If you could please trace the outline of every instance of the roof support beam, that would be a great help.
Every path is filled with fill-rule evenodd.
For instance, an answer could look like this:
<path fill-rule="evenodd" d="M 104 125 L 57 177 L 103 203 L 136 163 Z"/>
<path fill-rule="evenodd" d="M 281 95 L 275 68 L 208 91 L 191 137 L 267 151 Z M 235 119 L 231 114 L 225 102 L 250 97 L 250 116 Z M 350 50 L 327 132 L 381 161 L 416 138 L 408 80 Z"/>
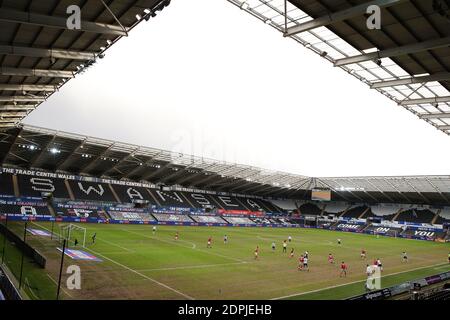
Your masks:
<path fill-rule="evenodd" d="M 21 96 L 0 96 L 0 102 L 41 102 L 45 101 L 45 98 L 43 97 L 22 96 Z"/>
<path fill-rule="evenodd" d="M 36 108 L 32 105 L 4 105 L 0 106 L 0 112 L 15 111 L 22 111 L 33 110 Z"/>
<path fill-rule="evenodd" d="M 34 69 L 18 68 L 0 67 L 0 75 L 15 76 L 45 77 L 56 78 L 74 78 L 74 74 L 72 71 L 56 70 Z"/>
<path fill-rule="evenodd" d="M 0 21 L 34 25 L 45 27 L 69 30 L 67 27 L 67 17 L 59 17 L 14 10 L 1 8 L 0 11 Z M 81 29 L 75 29 L 74 32 L 90 32 L 100 34 L 106 34 L 118 36 L 127 36 L 127 31 L 120 26 L 112 25 L 101 23 L 86 21 L 81 21 Z"/>
<path fill-rule="evenodd" d="M 445 73 L 440 73 L 432 75 L 427 76 L 413 77 L 403 79 L 383 81 L 376 82 L 372 83 L 370 87 L 373 89 L 396 86 L 421 83 L 424 83 L 436 81 L 441 81 L 450 80 L 450 72 L 443 72 Z"/>
<path fill-rule="evenodd" d="M 393 48 L 375 52 L 350 57 L 336 60 L 334 64 L 336 66 L 341 66 L 374 60 L 385 58 L 400 56 L 424 51 L 429 50 L 450 46 L 450 37 L 443 37 L 445 38 L 440 38 L 398 47 Z"/>
<path fill-rule="evenodd" d="M 73 60 L 88 60 L 95 59 L 96 55 L 95 52 L 91 52 L 71 51 L 59 49 L 47 49 L 26 47 L 10 46 L 4 45 L 0 45 L 0 54 L 9 55 L 23 56 L 41 58 L 55 58 Z"/>
<path fill-rule="evenodd" d="M 450 113 L 446 112 L 448 113 L 440 113 L 422 114 L 418 116 L 422 119 L 431 119 L 446 118 L 450 118 Z"/>
<path fill-rule="evenodd" d="M 0 117 L 4 118 L 11 117 L 23 117 L 27 115 L 27 112 L 25 111 L 19 112 L 7 111 L 3 111 L 1 112 L 0 113 Z"/>
<path fill-rule="evenodd" d="M 375 0 L 340 11 L 323 16 L 287 29 L 287 31 L 284 35 L 286 37 L 311 30 L 316 28 L 328 26 L 333 24 L 339 22 L 358 16 L 362 16 L 367 13 L 367 8 L 372 5 L 376 5 L 381 8 L 386 7 L 397 5 L 401 3 L 409 1 L 410 0 Z"/>
<path fill-rule="evenodd" d="M 399 105 L 413 105 L 422 104 L 443 103 L 450 102 L 450 96 L 446 96 L 442 97 L 424 98 L 416 99 L 412 99 L 404 100 L 399 102 Z"/>
<path fill-rule="evenodd" d="M 439 126 L 437 127 L 441 130 L 450 130 L 450 125 L 445 125 L 441 126 Z"/>
<path fill-rule="evenodd" d="M 9 91 L 41 91 L 52 92 L 56 91 L 57 87 L 52 85 L 38 85 L 26 84 L 22 85 L 16 84 L 0 84 L 0 90 Z"/>

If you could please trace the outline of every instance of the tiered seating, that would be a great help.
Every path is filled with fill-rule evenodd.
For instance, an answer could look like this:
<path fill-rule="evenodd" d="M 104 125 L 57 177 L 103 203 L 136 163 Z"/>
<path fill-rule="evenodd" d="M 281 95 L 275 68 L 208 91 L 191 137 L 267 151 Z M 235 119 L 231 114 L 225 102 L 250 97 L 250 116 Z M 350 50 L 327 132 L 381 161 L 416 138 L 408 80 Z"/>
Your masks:
<path fill-rule="evenodd" d="M 435 224 L 439 224 L 450 223 L 450 209 L 442 209 L 437 218 L 435 222 Z"/>
<path fill-rule="evenodd" d="M 316 216 L 321 215 L 321 211 L 322 211 L 316 204 L 310 203 L 304 203 L 299 208 L 302 215 L 312 215 Z"/>
<path fill-rule="evenodd" d="M 190 208 L 192 207 L 183 196 L 181 192 L 175 191 L 164 191 L 157 189 L 149 189 L 149 190 L 157 202 L 158 202 L 160 206 L 167 207 L 175 207 Z"/>
<path fill-rule="evenodd" d="M 384 226 L 374 225 L 370 225 L 369 227 L 364 230 L 367 231 L 367 232 L 375 234 L 391 236 L 395 237 L 400 235 L 403 231 L 403 229 L 399 228 L 390 227 Z"/>
<path fill-rule="evenodd" d="M 42 202 L 31 203 L 25 202 L 17 202 L 14 204 L 5 204 L 0 201 L 0 214 L 18 215 L 41 216 L 51 216 L 51 214 L 46 203 Z"/>
<path fill-rule="evenodd" d="M 186 215 L 168 214 L 159 214 L 153 213 L 153 215 L 156 219 L 157 220 L 161 222 L 193 222 L 193 221 L 190 217 Z"/>
<path fill-rule="evenodd" d="M 265 218 L 252 218 L 253 221 L 258 224 L 270 224 L 272 223 L 269 219 Z M 292 222 L 292 219 L 291 220 Z"/>
<path fill-rule="evenodd" d="M 69 180 L 69 184 L 76 200 L 84 200 L 102 202 L 117 202 L 112 193 L 108 184 L 102 183 Z"/>
<path fill-rule="evenodd" d="M 325 209 L 324 215 L 339 215 L 349 207 L 349 205 L 345 203 L 337 202 L 330 202 L 326 204 Z"/>
<path fill-rule="evenodd" d="M 191 217 L 195 222 L 202 223 L 227 223 L 225 220 L 218 216 L 211 216 L 195 215 L 191 215 Z"/>
<path fill-rule="evenodd" d="M 73 205 L 61 203 L 57 203 L 55 207 L 55 214 L 58 216 L 72 217 L 83 218 L 100 218 L 104 219 L 108 218 L 104 210 L 98 207 L 86 205 L 78 204 Z"/>
<path fill-rule="evenodd" d="M 415 223 L 431 223 L 435 215 L 435 213 L 427 209 L 416 209 L 412 208 L 414 209 L 410 209 L 403 211 L 397 216 L 396 220 L 399 221 Z"/>
<path fill-rule="evenodd" d="M 217 208 L 218 204 L 214 201 L 210 195 L 202 193 L 182 192 L 179 193 L 190 202 L 194 207 L 201 208 Z"/>
<path fill-rule="evenodd" d="M 135 200 L 140 200 L 147 201 L 152 204 L 156 204 L 154 200 L 150 195 L 146 188 L 139 187 L 133 186 L 129 186 L 113 184 L 111 185 L 114 190 L 119 198 L 120 201 L 124 203 L 132 203 L 134 199 Z"/>
<path fill-rule="evenodd" d="M 432 239 L 441 238 L 443 239 L 446 235 L 447 234 L 443 231 L 435 231 L 424 229 L 419 229 L 407 228 L 403 233 L 403 235 L 413 237 L 417 237 L 425 239 Z"/>
<path fill-rule="evenodd" d="M 367 206 L 356 206 L 346 211 L 346 212 L 341 216 L 347 218 L 352 218 L 356 219 L 360 217 L 367 209 Z"/>
<path fill-rule="evenodd" d="M 343 222 L 338 222 L 330 228 L 334 229 L 332 230 L 351 231 L 360 231 L 366 227 L 366 225 L 364 224 L 359 224 Z"/>
<path fill-rule="evenodd" d="M 0 195 L 10 196 L 14 196 L 14 190 L 12 180 L 12 175 L 10 174 L 4 173 L 0 173 Z"/>
<path fill-rule="evenodd" d="M 109 215 L 113 220 L 137 221 L 147 221 L 145 222 L 155 221 L 155 220 L 151 214 L 142 210 L 137 209 L 115 208 L 111 208 L 107 211 Z"/>
<path fill-rule="evenodd" d="M 210 197 L 212 197 L 216 200 L 215 202 L 222 208 L 226 210 L 237 210 L 248 211 L 249 209 L 244 206 L 236 197 L 219 195 L 214 195 Z"/>
<path fill-rule="evenodd" d="M 28 176 L 22 175 L 18 175 L 18 180 L 20 195 L 24 197 L 35 197 L 40 198 L 42 195 L 42 193 L 49 193 L 53 194 L 53 197 L 58 198 L 69 199 L 69 195 L 63 179 L 42 177 Z"/>
<path fill-rule="evenodd" d="M 225 217 L 223 218 L 231 224 L 256 224 L 253 221 L 248 218 L 242 217 Z"/>

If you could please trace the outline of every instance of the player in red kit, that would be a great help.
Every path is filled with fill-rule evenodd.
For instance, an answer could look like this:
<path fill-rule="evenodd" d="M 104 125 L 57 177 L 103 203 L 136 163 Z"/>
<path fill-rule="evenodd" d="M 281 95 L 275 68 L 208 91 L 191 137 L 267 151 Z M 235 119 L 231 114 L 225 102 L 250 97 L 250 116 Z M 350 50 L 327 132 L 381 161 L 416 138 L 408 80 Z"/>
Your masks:
<path fill-rule="evenodd" d="M 302 254 L 299 259 L 298 271 L 299 270 L 303 270 L 304 258 L 304 257 Z"/>
<path fill-rule="evenodd" d="M 207 246 L 208 248 L 212 248 L 212 237 L 209 237 L 207 242 Z"/>
<path fill-rule="evenodd" d="M 344 261 L 342 261 L 341 266 L 340 277 L 344 276 L 345 278 L 347 274 L 347 270 L 348 268 Z"/>
<path fill-rule="evenodd" d="M 362 259 L 366 259 L 366 250 L 364 249 L 361 250 L 361 256 L 360 254 L 361 258 Z"/>
<path fill-rule="evenodd" d="M 255 260 L 259 259 L 258 258 L 259 252 L 259 246 L 257 246 L 254 252 Z"/>
<path fill-rule="evenodd" d="M 330 253 L 328 256 L 328 261 L 330 264 L 334 264 L 334 258 L 332 254 Z"/>

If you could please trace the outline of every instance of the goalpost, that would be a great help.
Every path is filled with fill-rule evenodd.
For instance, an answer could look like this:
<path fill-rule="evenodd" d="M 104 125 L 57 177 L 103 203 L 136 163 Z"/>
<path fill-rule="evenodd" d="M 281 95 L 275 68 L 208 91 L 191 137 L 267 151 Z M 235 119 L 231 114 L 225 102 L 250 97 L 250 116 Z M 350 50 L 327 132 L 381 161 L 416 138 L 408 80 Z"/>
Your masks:
<path fill-rule="evenodd" d="M 70 224 L 66 225 L 60 225 L 59 228 L 58 241 L 61 242 L 64 240 L 67 240 L 67 247 L 73 246 L 75 245 L 75 241 L 77 241 L 79 246 L 84 247 L 85 247 L 86 243 L 86 232 L 87 234 L 86 228 L 73 224 Z"/>

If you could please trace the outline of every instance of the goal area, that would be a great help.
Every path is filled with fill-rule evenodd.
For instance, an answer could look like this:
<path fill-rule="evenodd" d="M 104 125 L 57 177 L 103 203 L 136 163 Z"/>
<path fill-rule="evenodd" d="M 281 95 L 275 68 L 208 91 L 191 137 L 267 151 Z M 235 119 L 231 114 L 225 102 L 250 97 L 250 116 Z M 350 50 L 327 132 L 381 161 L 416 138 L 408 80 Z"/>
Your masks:
<path fill-rule="evenodd" d="M 66 245 L 67 247 L 71 247 L 78 246 L 85 247 L 86 243 L 86 232 L 87 232 L 86 228 L 73 224 L 63 224 L 65 225 L 60 225 L 59 228 L 58 241 L 62 243 L 64 239 L 65 241 L 66 239 Z"/>

